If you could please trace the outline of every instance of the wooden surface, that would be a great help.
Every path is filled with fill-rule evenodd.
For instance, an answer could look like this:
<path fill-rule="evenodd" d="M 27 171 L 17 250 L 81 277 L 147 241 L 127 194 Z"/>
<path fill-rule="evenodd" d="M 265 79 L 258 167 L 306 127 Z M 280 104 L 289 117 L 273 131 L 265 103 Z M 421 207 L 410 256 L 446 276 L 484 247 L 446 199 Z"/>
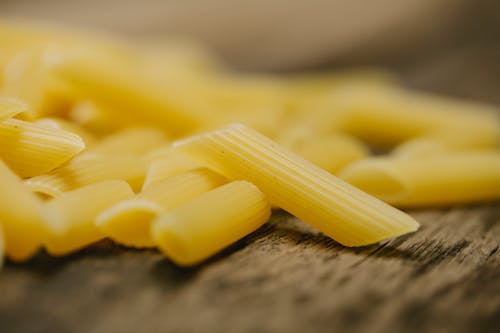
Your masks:
<path fill-rule="evenodd" d="M 409 212 L 422 224 L 421 230 L 414 234 L 360 249 L 345 248 L 284 213 L 276 213 L 268 224 L 203 265 L 190 269 L 179 269 L 156 251 L 135 251 L 103 242 L 66 258 L 56 259 L 40 254 L 28 263 L 20 265 L 7 262 L 0 274 L 0 332 L 91 332 L 95 333 L 132 332 L 309 332 L 313 331 L 378 332 L 500 332 L 500 203 L 414 211 Z M 500 104 L 500 45 L 498 35 L 477 28 L 478 33 L 456 45 L 430 51 L 410 62 L 389 64 L 400 73 L 407 84 L 424 89 Z"/>

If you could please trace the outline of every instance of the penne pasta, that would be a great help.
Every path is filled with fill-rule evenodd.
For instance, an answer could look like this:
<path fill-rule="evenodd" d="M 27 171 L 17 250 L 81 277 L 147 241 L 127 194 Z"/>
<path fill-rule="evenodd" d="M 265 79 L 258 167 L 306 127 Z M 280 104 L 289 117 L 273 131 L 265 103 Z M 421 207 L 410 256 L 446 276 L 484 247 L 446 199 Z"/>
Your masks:
<path fill-rule="evenodd" d="M 178 142 L 174 145 L 230 179 L 245 179 L 257 185 L 266 195 L 271 202 L 317 228 L 340 243 L 347 246 L 361 246 L 377 242 L 381 240 L 414 231 L 418 228 L 418 223 L 406 214 L 351 186 L 322 169 L 292 153 L 255 131 L 242 125 L 234 125 L 220 130 Z"/>
<path fill-rule="evenodd" d="M 422 93 L 412 93 L 403 89 L 390 85 L 376 87 L 359 85 L 353 85 L 334 91 L 329 97 L 331 110 L 335 110 L 343 114 L 341 130 L 361 138 L 374 145 L 383 146 L 392 146 L 411 139 L 431 133 L 448 130 L 458 127 L 467 129 L 470 136 L 477 133 L 488 132 L 499 137 L 500 129 L 496 108 L 484 104 L 453 100 Z"/>
<path fill-rule="evenodd" d="M 13 117 L 19 114 L 24 112 L 28 109 L 27 105 L 19 100 L 12 98 L 0 97 L 0 122 Z"/>
<path fill-rule="evenodd" d="M 437 206 L 500 199 L 500 152 L 496 151 L 489 152 L 468 152 L 451 154 L 447 153 L 434 156 L 428 156 L 424 159 L 394 158 L 377 158 L 362 160 L 347 167 L 341 174 L 341 178 L 359 188 L 391 204 L 404 207 Z"/>
<path fill-rule="evenodd" d="M 135 194 L 126 182 L 118 180 L 110 180 L 82 187 L 73 191 L 68 192 L 63 196 L 54 199 L 46 203 L 44 208 L 48 221 L 49 234 L 44 244 L 49 254 L 56 256 L 65 255 L 80 249 L 103 238 L 104 234 L 101 231 L 95 224 L 96 217 L 104 210 L 118 202 L 129 199 Z"/>
<path fill-rule="evenodd" d="M 455 129 L 431 134 L 426 136 L 407 141 L 396 147 L 392 152 L 392 156 L 411 158 L 420 158 L 431 155 L 435 155 L 450 152 L 456 152 L 478 150 L 489 150 L 498 148 L 500 141 L 500 129 L 498 133 L 494 131 L 480 131 L 469 134 L 467 128 L 455 128 Z"/>
<path fill-rule="evenodd" d="M 143 183 L 147 167 L 147 163 L 142 159 L 132 155 L 112 155 L 84 154 L 47 174 L 38 176 L 25 180 L 25 184 L 34 192 L 50 197 L 56 197 L 61 196 L 64 192 L 76 189 L 83 186 L 107 180 L 123 180 L 129 183 L 135 191 L 139 191 Z"/>
<path fill-rule="evenodd" d="M 145 127 L 143 128 L 129 128 L 105 137 L 98 145 L 89 150 L 88 152 L 104 154 L 135 154 L 139 155 L 144 154 L 156 148 L 167 145 L 168 141 L 166 135 L 158 129 Z"/>
<path fill-rule="evenodd" d="M 5 244 L 4 240 L 3 231 L 1 224 L 0 225 L 0 269 L 2 268 L 4 259 L 5 248 Z"/>
<path fill-rule="evenodd" d="M 306 131 L 302 133 L 297 133 L 292 136 L 288 136 L 278 141 L 298 155 L 311 162 L 330 173 L 335 174 L 348 164 L 361 159 L 369 155 L 367 147 L 361 142 L 355 138 L 347 135 L 330 133 L 328 134 L 317 134 Z"/>
<path fill-rule="evenodd" d="M 26 188 L 19 177 L 7 167 L 5 163 L 0 160 L 0 224 L 2 224 L 3 234 L 3 238 L 5 242 L 5 252 L 8 257 L 15 261 L 21 261 L 29 259 L 38 249 L 46 233 L 46 226 L 42 211 L 42 203 L 37 197 Z"/>
<path fill-rule="evenodd" d="M 154 153 L 150 155 L 151 162 L 148 168 L 147 174 L 143 186 L 143 190 L 150 186 L 150 185 L 161 181 L 184 172 L 202 167 L 200 164 L 188 156 L 170 147 Z"/>
<path fill-rule="evenodd" d="M 38 124 L 15 119 L 8 119 L 0 124 L 0 156 L 10 168 L 22 177 L 29 177 L 34 176 L 48 172 L 52 170 L 66 162 L 84 149 L 85 145 L 81 138 L 75 134 L 65 131 L 56 129 Z"/>
<path fill-rule="evenodd" d="M 117 109 L 99 104 L 94 101 L 87 100 L 83 100 L 74 104 L 68 111 L 68 115 L 69 120 L 81 126 L 97 136 L 107 136 L 111 132 L 119 131 L 129 127 L 145 126 L 148 123 L 143 120 L 130 114 L 125 114 Z"/>
<path fill-rule="evenodd" d="M 109 237 L 117 242 L 128 246 L 141 247 L 151 247 L 155 245 L 151 237 L 150 230 L 151 222 L 159 213 L 170 210 L 198 196 L 223 184 L 225 179 L 221 176 L 207 169 L 198 169 L 175 176 L 163 181 L 155 183 L 140 193 L 133 199 L 119 203 L 105 211 L 98 218 L 96 223 L 104 232 Z"/>
<path fill-rule="evenodd" d="M 51 69 L 52 64 L 54 60 L 63 57 L 62 52 L 57 48 L 45 46 L 41 47 L 29 48 L 20 52 L 9 61 L 4 71 L 2 86 L 2 94 L 21 99 L 29 106 L 28 111 L 22 114 L 24 120 L 34 120 L 40 117 L 50 115 L 61 115 L 70 104 L 74 100 L 75 96 L 71 94 L 64 84 L 55 77 Z"/>
<path fill-rule="evenodd" d="M 179 207 L 159 216 L 154 222 L 152 228 L 152 234 L 155 242 L 162 251 L 177 264 L 184 266 L 194 265 L 207 258 L 259 228 L 270 218 L 270 207 L 264 194 L 254 185 L 245 181 L 235 181 L 208 192 Z"/>
<path fill-rule="evenodd" d="M 88 57 L 84 59 L 75 59 L 60 63 L 55 69 L 58 76 L 69 85 L 80 92 L 83 96 L 120 110 L 126 114 L 134 114 L 140 112 L 141 118 L 176 135 L 192 131 L 200 125 L 200 120 L 204 117 L 209 118 L 206 108 L 203 104 L 191 98 L 184 98 L 183 94 L 173 92 L 174 86 L 169 89 L 160 88 L 152 81 L 148 79 L 141 70 L 118 61 L 107 59 L 103 60 L 95 57 Z"/>
<path fill-rule="evenodd" d="M 36 123 L 44 126 L 62 130 L 74 133 L 80 137 L 84 143 L 87 150 L 91 147 L 95 145 L 98 139 L 92 134 L 77 124 L 68 121 L 62 118 L 47 117 L 45 118 L 40 118 Z"/>

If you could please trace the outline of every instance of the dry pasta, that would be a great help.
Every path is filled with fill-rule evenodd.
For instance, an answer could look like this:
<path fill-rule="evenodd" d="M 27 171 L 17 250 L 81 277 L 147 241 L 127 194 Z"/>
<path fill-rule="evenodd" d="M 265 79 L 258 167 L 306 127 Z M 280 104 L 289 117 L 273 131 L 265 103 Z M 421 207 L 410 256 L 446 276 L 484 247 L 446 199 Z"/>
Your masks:
<path fill-rule="evenodd" d="M 73 191 L 67 193 L 63 196 L 54 199 L 46 203 L 44 209 L 47 217 L 49 233 L 46 241 L 44 245 L 50 254 L 56 256 L 64 255 L 77 250 L 103 238 L 104 236 L 100 229 L 95 225 L 95 220 L 99 213 L 116 203 L 133 197 L 134 193 L 130 187 L 126 182 L 118 180 L 110 180 L 82 187 Z"/>
<path fill-rule="evenodd" d="M 79 136 L 67 131 L 60 130 L 34 123 L 15 119 L 8 119 L 0 124 L 0 157 L 18 174 L 22 177 L 27 177 L 34 176 L 48 172 L 59 166 L 73 157 L 84 149 L 85 145 Z"/>
<path fill-rule="evenodd" d="M 492 131 L 482 131 L 469 133 L 467 128 L 456 129 L 436 133 L 404 142 L 393 150 L 392 154 L 398 157 L 403 157 L 416 159 L 431 155 L 441 154 L 449 152 L 455 152 L 479 150 L 489 150 L 498 148 L 500 141 L 499 133 L 495 133 Z"/>
<path fill-rule="evenodd" d="M 146 176 L 143 187 L 144 190 L 150 185 L 181 173 L 201 167 L 200 164 L 188 156 L 170 147 L 154 153 L 149 157 L 151 160 Z"/>
<path fill-rule="evenodd" d="M 3 234 L 3 230 L 1 224 L 0 225 L 0 270 L 3 265 L 4 258 L 5 246 L 4 238 Z"/>
<path fill-rule="evenodd" d="M 500 199 L 500 152 L 494 151 L 492 152 L 468 152 L 452 154 L 441 154 L 420 159 L 394 158 L 377 158 L 362 160 L 346 168 L 340 176 L 345 180 L 357 187 L 387 202 L 398 206 L 411 207 L 445 205 L 460 203 Z"/>
<path fill-rule="evenodd" d="M 471 136 L 476 133 L 490 133 L 490 135 L 500 137 L 500 128 L 495 108 L 490 106 L 477 103 L 457 101 L 425 94 L 412 93 L 392 85 L 386 85 L 377 87 L 358 85 L 353 85 L 336 91 L 330 96 L 331 108 L 344 114 L 341 127 L 342 130 L 364 139 L 375 145 L 390 146 L 397 144 L 403 141 L 434 132 L 459 127 L 466 128 Z"/>
<path fill-rule="evenodd" d="M 223 129 L 176 143 L 178 148 L 189 153 L 204 163 L 231 179 L 245 179 L 257 185 L 267 196 L 271 202 L 312 225 L 342 244 L 348 246 L 361 246 L 416 230 L 419 224 L 406 214 L 353 187 L 320 168 L 279 146 L 259 133 L 241 125 L 233 125 Z"/>
<path fill-rule="evenodd" d="M 176 207 L 198 196 L 223 184 L 225 180 L 223 177 L 207 169 L 198 169 L 175 176 L 160 182 L 155 183 L 137 195 L 136 198 L 123 202 L 121 202 L 102 213 L 97 220 L 97 225 L 101 227 L 108 236 L 117 242 L 125 245 L 137 247 L 149 247 L 154 246 L 150 233 L 150 225 L 152 220 L 160 213 Z"/>
<path fill-rule="evenodd" d="M 264 194 L 254 185 L 245 181 L 235 181 L 208 192 L 158 217 L 154 222 L 152 228 L 152 234 L 157 245 L 166 255 L 178 264 L 185 266 L 195 264 L 205 259 L 250 233 L 254 231 L 267 221 L 270 215 L 270 207 Z"/>
<path fill-rule="evenodd" d="M 60 196 L 65 192 L 79 188 L 79 187 L 106 180 L 126 180 L 135 191 L 139 191 L 143 183 L 146 171 L 147 165 L 146 161 L 133 155 L 114 155 L 86 154 L 72 160 L 63 166 L 54 170 L 47 174 L 34 177 L 28 179 L 24 182 L 32 191 L 50 197 L 55 197 Z"/>
<path fill-rule="evenodd" d="M 10 98 L 0 97 L 0 122 L 13 117 L 17 115 L 18 114 L 25 112 L 27 109 L 27 105 L 24 103 L 16 99 Z"/>
<path fill-rule="evenodd" d="M 42 211 L 42 204 L 40 200 L 24 186 L 20 178 L 16 175 L 0 160 L 0 224 L 2 224 L 3 234 L 7 256 L 11 259 L 17 261 L 22 261 L 27 259 L 33 255 L 39 247 L 46 233 L 46 226 Z"/>
<path fill-rule="evenodd" d="M 106 154 L 133 154 L 142 155 L 156 148 L 166 145 L 168 142 L 166 135 L 158 129 L 154 128 L 147 128 L 131 128 L 117 132 L 117 133 L 110 135 L 105 138 L 96 146 L 89 150 L 88 152 Z"/>
<path fill-rule="evenodd" d="M 85 148 L 88 149 L 96 144 L 97 139 L 94 135 L 77 124 L 73 123 L 61 118 L 49 117 L 41 118 L 36 121 L 36 123 L 44 126 L 71 132 L 78 135 L 81 138 L 85 145 Z"/>
<path fill-rule="evenodd" d="M 166 94 L 167 90 L 162 91 L 152 82 L 148 81 L 141 72 L 114 63 L 110 61 L 101 61 L 97 60 L 89 61 L 75 59 L 59 64 L 55 69 L 59 77 L 65 82 L 80 92 L 85 96 L 108 105 L 112 105 L 125 113 L 132 113 L 141 112 L 141 116 L 160 127 L 167 129 L 174 134 L 182 134 L 193 130 L 199 125 L 200 117 L 207 115 L 205 108 L 198 102 L 188 98 L 182 98 L 178 94 L 170 93 Z"/>
<path fill-rule="evenodd" d="M 330 134 L 318 134 L 306 132 L 289 136 L 280 140 L 283 145 L 305 159 L 333 174 L 335 174 L 348 164 L 368 156 L 369 152 L 365 145 L 357 139 L 347 135 L 328 133 Z"/>

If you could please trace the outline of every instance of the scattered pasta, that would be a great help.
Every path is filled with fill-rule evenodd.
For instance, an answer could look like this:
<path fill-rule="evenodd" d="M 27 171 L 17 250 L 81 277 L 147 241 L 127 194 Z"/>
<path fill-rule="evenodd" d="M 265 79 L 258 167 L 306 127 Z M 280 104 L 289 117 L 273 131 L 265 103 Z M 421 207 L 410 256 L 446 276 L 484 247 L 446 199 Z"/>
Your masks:
<path fill-rule="evenodd" d="M 347 246 L 360 246 L 369 244 L 416 230 L 419 225 L 410 216 L 374 198 L 344 182 L 324 170 L 283 148 L 257 132 L 242 125 L 233 125 L 223 129 L 196 137 L 177 142 L 177 147 L 185 151 L 230 179 L 245 179 L 257 185 L 266 195 L 271 202 L 317 228 L 340 243 Z"/>
<path fill-rule="evenodd" d="M 99 216 L 96 222 L 109 237 L 119 243 L 130 246 L 139 247 L 153 247 L 154 243 L 151 237 L 150 230 L 151 223 L 158 214 L 172 209 L 199 196 L 204 193 L 217 187 L 224 183 L 223 177 L 207 169 L 198 169 L 181 174 L 153 184 L 141 192 L 133 199 L 119 203 L 105 211 Z"/>
<path fill-rule="evenodd" d="M 259 228 L 271 217 L 271 207 L 287 211 L 345 246 L 362 246 L 415 231 L 420 226 L 410 215 L 389 205 L 406 208 L 439 206 L 500 200 L 500 112 L 497 106 L 433 95 L 404 88 L 393 75 L 380 70 L 364 70 L 287 75 L 237 73 L 224 66 L 208 49 L 190 41 L 172 40 L 130 43 L 116 37 L 65 28 L 0 20 L 0 239 L 0 260 L 27 261 L 42 248 L 54 257 L 69 254 L 105 238 L 128 247 L 158 249 L 180 266 L 196 265 Z"/>

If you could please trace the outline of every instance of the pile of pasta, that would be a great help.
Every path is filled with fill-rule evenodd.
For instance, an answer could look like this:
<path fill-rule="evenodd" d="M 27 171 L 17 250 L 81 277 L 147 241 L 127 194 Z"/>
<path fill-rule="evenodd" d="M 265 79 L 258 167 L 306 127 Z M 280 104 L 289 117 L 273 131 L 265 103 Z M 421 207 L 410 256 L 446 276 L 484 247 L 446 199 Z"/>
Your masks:
<path fill-rule="evenodd" d="M 47 25 L 0 21 L 0 235 L 7 257 L 14 261 L 26 261 L 42 248 L 52 256 L 64 256 L 106 238 L 124 246 L 159 249 L 178 265 L 195 265 L 267 223 L 273 209 L 283 209 L 345 246 L 363 246 L 418 230 L 418 223 L 400 208 L 439 206 L 499 199 L 500 195 L 500 127 L 497 107 L 442 97 L 403 88 L 392 74 L 374 70 L 286 75 L 242 74 L 227 69 L 206 49 L 190 42 L 178 40 L 148 41 L 125 41 L 96 32 L 85 32 Z"/>

